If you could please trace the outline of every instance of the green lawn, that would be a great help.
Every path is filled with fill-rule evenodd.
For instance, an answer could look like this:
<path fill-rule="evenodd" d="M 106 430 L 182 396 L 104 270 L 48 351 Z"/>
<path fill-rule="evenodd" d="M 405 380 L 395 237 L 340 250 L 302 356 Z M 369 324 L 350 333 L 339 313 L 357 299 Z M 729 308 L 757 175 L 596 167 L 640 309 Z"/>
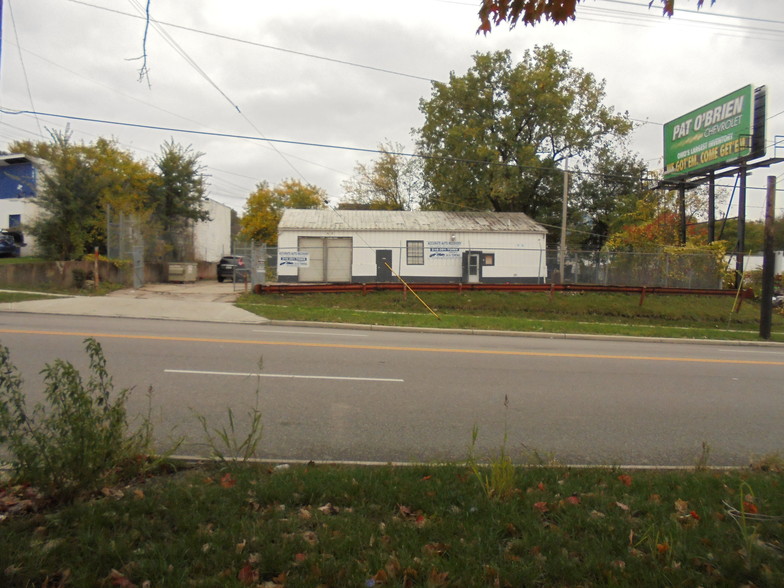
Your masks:
<path fill-rule="evenodd" d="M 424 302 L 437 316 L 431 313 L 414 295 L 388 292 L 329 294 L 245 294 L 237 301 L 240 307 L 270 319 L 436 328 L 591 334 L 759 341 L 760 308 L 755 301 L 743 301 L 738 312 L 734 311 L 736 300 L 731 296 L 696 296 L 648 295 L 643 301 L 638 294 L 556 293 L 470 292 L 460 293 L 426 292 L 421 295 Z M 772 341 L 784 342 L 784 315 L 774 313 Z"/>

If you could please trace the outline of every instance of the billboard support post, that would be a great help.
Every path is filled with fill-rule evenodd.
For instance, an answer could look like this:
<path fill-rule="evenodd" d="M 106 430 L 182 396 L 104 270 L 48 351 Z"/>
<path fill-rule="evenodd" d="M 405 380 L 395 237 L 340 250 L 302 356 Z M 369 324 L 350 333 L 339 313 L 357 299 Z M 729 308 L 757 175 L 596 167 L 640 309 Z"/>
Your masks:
<path fill-rule="evenodd" d="M 774 287 L 775 262 L 774 243 L 775 202 L 776 182 L 776 176 L 768 176 L 765 213 L 764 238 L 764 252 L 763 259 L 760 325 L 760 337 L 767 340 L 771 338 L 772 314 Z"/>
<path fill-rule="evenodd" d="M 715 240 L 715 174 L 712 170 L 709 175 L 708 196 L 708 242 L 712 244 Z"/>
<path fill-rule="evenodd" d="M 747 173 L 745 161 L 740 163 L 739 172 L 740 176 L 738 205 L 737 228 L 737 242 L 736 265 L 736 286 L 739 286 L 743 278 L 744 264 L 745 240 L 746 204 L 746 187 Z"/>
<path fill-rule="evenodd" d="M 680 245 L 683 246 L 686 244 L 686 215 L 685 196 L 686 188 L 685 183 L 681 182 L 678 187 L 678 201 L 680 222 L 679 235 Z"/>

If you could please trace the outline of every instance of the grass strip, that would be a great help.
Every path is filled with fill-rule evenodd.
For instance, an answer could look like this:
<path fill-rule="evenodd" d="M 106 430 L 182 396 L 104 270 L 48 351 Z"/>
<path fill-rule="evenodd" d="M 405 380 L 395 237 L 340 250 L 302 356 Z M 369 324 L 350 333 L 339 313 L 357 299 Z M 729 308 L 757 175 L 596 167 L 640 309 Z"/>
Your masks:
<path fill-rule="evenodd" d="M 501 499 L 488 496 L 467 465 L 421 465 L 410 467 L 347 467 L 309 464 L 284 469 L 258 466 L 204 467 L 125 487 L 104 489 L 103 495 L 67 506 L 44 508 L 23 515 L 7 516 L 0 524 L 0 578 L 4 586 L 56 585 L 175 586 L 531 586 L 680 585 L 693 586 L 784 585 L 784 495 L 781 491 L 784 474 L 772 471 L 624 471 L 620 469 L 514 468 L 514 490 Z"/>
<path fill-rule="evenodd" d="M 759 306 L 746 301 L 737 312 L 733 312 L 734 300 L 730 297 L 704 296 L 649 296 L 640 304 L 640 296 L 623 294 L 573 293 L 558 293 L 551 297 L 548 293 L 499 293 L 495 292 L 445 293 L 428 293 L 427 301 L 439 315 L 440 319 L 433 317 L 411 296 L 407 297 L 398 292 L 376 292 L 365 295 L 355 293 L 333 294 L 271 295 L 246 294 L 239 298 L 237 306 L 273 320 L 289 320 L 414 327 L 563 333 L 751 341 L 759 340 Z M 777 313 L 774 317 L 771 340 L 784 342 L 784 317 Z"/>

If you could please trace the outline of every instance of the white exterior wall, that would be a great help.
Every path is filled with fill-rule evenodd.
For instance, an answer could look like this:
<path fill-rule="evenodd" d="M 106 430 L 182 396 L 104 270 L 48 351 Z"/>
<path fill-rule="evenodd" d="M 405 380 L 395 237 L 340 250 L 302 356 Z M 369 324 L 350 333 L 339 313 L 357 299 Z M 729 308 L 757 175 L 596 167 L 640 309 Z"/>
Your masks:
<path fill-rule="evenodd" d="M 35 256 L 37 253 L 35 240 L 25 228 L 40 212 L 40 207 L 29 197 L 27 198 L 6 198 L 0 199 L 0 228 L 8 228 L 10 215 L 20 215 L 21 219 L 22 229 L 24 235 L 26 246 L 21 248 L 20 255 L 23 257 Z"/>
<path fill-rule="evenodd" d="M 206 207 L 210 216 L 210 221 L 196 223 L 194 227 L 194 253 L 197 261 L 218 261 L 222 256 L 230 254 L 231 250 L 231 208 L 213 200 L 207 200 Z"/>
<path fill-rule="evenodd" d="M 278 245 L 279 253 L 298 251 L 298 236 L 319 237 L 353 237 L 353 250 L 352 277 L 368 278 L 376 275 L 376 251 L 383 249 L 392 250 L 392 269 L 401 276 L 409 278 L 434 278 L 460 280 L 463 274 L 462 252 L 469 250 L 495 254 L 495 265 L 482 267 L 482 279 L 501 280 L 509 278 L 545 278 L 547 274 L 545 256 L 545 235 L 541 233 L 503 233 L 454 232 L 356 231 L 330 231 L 302 229 L 298 230 L 284 230 L 279 234 Z M 411 240 L 424 241 L 424 265 L 407 265 L 406 243 Z M 281 277 L 295 277 L 299 274 L 296 267 L 280 266 L 277 273 Z M 448 251 L 440 257 L 435 253 L 436 243 Z"/>
<path fill-rule="evenodd" d="M 743 267 L 743 271 L 761 270 L 763 267 L 763 255 L 754 254 L 752 255 L 744 255 Z M 779 274 L 784 273 L 784 251 L 774 251 L 774 273 L 778 275 Z M 730 265 L 731 268 L 735 269 L 736 260 L 735 256 L 726 255 L 724 259 L 726 263 Z"/>

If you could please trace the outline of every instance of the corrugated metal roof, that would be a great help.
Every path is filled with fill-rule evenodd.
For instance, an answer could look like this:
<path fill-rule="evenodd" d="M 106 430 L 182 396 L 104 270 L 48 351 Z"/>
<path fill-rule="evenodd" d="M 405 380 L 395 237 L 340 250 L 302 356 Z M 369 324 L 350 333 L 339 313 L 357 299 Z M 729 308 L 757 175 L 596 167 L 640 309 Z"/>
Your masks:
<path fill-rule="evenodd" d="M 437 211 L 394 211 L 285 209 L 278 227 L 279 231 L 309 229 L 317 230 L 428 231 L 493 232 L 511 232 L 546 233 L 546 229 L 523 213 L 459 212 Z"/>

